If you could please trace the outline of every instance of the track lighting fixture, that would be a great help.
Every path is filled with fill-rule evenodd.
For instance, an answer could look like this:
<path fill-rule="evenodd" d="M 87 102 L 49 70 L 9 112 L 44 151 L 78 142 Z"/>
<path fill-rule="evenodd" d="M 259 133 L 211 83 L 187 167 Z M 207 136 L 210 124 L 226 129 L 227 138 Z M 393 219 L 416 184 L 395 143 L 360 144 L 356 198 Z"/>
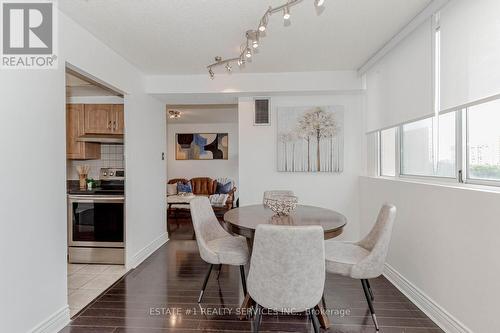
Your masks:
<path fill-rule="evenodd" d="M 315 3 L 316 7 L 322 7 L 324 5 L 325 1 L 326 0 L 315 0 Z"/>
<path fill-rule="evenodd" d="M 291 15 L 290 14 L 290 10 L 288 5 L 283 8 L 283 19 L 285 20 L 289 20 Z"/>
<path fill-rule="evenodd" d="M 264 15 L 261 20 L 259 24 L 258 30 L 261 32 L 264 32 L 266 30 L 268 22 L 270 10 L 271 8 L 264 14 Z"/>
<path fill-rule="evenodd" d="M 231 63 L 236 62 L 241 67 L 246 61 L 246 59 L 250 59 L 253 55 L 251 50 L 258 48 L 260 44 L 258 39 L 266 35 L 260 34 L 267 30 L 270 16 L 281 12 L 284 20 L 289 20 L 291 16 L 290 13 L 290 8 L 306 0 L 287 0 L 287 2 L 277 7 L 269 7 L 262 17 L 256 30 L 248 30 L 245 34 L 246 40 L 241 44 L 239 55 L 233 58 L 222 59 L 221 57 L 216 57 L 215 62 L 207 66 L 210 78 L 214 80 L 214 73 L 211 67 L 224 65 L 227 71 L 231 72 L 232 68 Z M 313 0 L 316 7 L 322 7 L 326 0 Z"/>

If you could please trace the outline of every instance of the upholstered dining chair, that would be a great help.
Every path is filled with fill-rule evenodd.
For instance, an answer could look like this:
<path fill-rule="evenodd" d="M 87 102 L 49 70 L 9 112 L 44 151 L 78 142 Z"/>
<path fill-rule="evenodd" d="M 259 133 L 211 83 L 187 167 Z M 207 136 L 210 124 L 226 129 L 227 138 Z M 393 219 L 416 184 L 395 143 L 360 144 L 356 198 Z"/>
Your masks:
<path fill-rule="evenodd" d="M 263 202 L 264 204 L 265 200 L 274 196 L 278 196 L 282 195 L 287 196 L 295 196 L 294 191 L 288 190 L 268 190 L 270 191 L 265 191 L 263 195 Z"/>
<path fill-rule="evenodd" d="M 205 277 L 203 285 L 198 300 L 200 304 L 212 270 L 214 265 L 234 265 L 239 266 L 243 290 L 245 296 L 247 292 L 245 277 L 244 265 L 248 262 L 249 256 L 247 243 L 245 238 L 238 236 L 233 236 L 224 230 L 218 221 L 207 197 L 198 197 L 190 201 L 190 209 L 197 242 L 201 258 L 210 265 L 209 269 Z"/>
<path fill-rule="evenodd" d="M 313 323 L 314 331 L 319 332 L 318 319 L 312 310 L 321 300 L 324 288 L 325 276 L 324 245 L 324 232 L 321 226 L 289 226 L 262 224 L 257 226 L 255 233 L 253 248 L 248 279 L 248 294 L 256 304 L 256 313 L 254 321 L 254 332 L 258 332 L 263 308 L 283 312 L 300 312 L 307 311 Z"/>
<path fill-rule="evenodd" d="M 374 226 L 365 238 L 358 242 L 346 242 L 329 240 L 325 242 L 326 270 L 327 272 L 349 277 L 356 279 L 360 279 L 373 321 L 378 332 L 379 328 L 373 305 L 374 296 L 370 285 L 369 280 L 380 276 L 383 272 L 392 232 L 394 222 L 396 214 L 396 206 L 386 204 L 380 209 L 377 220 Z"/>

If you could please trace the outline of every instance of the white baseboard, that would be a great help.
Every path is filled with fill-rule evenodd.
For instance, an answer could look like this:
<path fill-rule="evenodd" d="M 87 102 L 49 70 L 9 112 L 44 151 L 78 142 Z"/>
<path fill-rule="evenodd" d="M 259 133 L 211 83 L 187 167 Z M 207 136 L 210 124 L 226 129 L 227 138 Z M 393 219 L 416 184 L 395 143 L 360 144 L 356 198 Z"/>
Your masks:
<path fill-rule="evenodd" d="M 409 281 L 391 266 L 386 263 L 385 267 L 384 276 L 404 294 L 411 301 L 421 310 L 443 330 L 447 333 L 474 333 L 462 323 L 434 301 L 421 290 Z"/>
<path fill-rule="evenodd" d="M 67 325 L 70 321 L 70 312 L 68 306 L 65 306 L 53 314 L 30 331 L 30 333 L 57 333 Z"/>
<path fill-rule="evenodd" d="M 165 232 L 142 249 L 135 254 L 129 262 L 127 262 L 127 270 L 135 268 L 146 259 L 159 248 L 163 245 L 168 241 L 168 234 Z"/>

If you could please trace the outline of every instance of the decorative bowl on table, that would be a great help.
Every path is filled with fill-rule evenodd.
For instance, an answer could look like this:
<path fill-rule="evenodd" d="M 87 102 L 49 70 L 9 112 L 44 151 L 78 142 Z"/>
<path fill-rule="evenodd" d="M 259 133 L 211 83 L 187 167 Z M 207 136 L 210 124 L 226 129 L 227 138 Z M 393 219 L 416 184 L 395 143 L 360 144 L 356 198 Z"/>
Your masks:
<path fill-rule="evenodd" d="M 296 209 L 298 201 L 298 199 L 296 196 L 286 195 L 275 195 L 264 200 L 264 205 L 270 209 L 274 212 L 279 216 L 284 216 L 288 215 Z"/>

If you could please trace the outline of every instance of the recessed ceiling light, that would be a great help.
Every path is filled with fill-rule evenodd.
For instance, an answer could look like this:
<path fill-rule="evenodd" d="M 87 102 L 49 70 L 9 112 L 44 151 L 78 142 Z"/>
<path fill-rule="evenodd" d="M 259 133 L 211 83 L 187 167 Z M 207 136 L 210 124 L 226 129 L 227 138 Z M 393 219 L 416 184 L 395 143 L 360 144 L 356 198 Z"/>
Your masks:
<path fill-rule="evenodd" d="M 181 114 L 181 112 L 177 110 L 169 110 L 168 112 L 170 120 L 171 119 L 175 119 L 180 118 Z"/>

